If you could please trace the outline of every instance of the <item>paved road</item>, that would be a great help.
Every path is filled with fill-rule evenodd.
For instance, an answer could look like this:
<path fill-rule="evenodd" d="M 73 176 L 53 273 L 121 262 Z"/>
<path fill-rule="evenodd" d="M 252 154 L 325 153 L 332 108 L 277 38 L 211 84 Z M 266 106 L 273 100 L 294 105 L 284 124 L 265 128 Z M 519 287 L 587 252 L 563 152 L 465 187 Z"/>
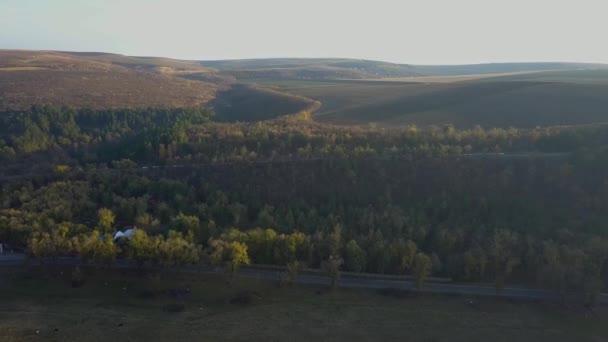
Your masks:
<path fill-rule="evenodd" d="M 479 296 L 497 296 L 494 287 L 470 284 L 425 282 L 422 292 L 428 293 L 451 294 Z M 339 287 L 354 288 L 381 289 L 395 289 L 416 291 L 415 284 L 412 280 L 397 280 L 393 279 L 342 277 L 339 282 Z M 538 299 L 545 299 L 554 300 L 560 297 L 554 292 L 549 290 L 520 288 L 505 288 L 500 296 L 507 298 Z M 280 279 L 281 270 L 265 270 L 250 268 L 243 268 L 238 272 L 238 276 L 272 281 L 276 281 Z M 296 283 L 311 285 L 330 285 L 330 278 L 323 275 L 309 274 L 299 274 Z M 19 254 L 0 255 L 0 266 L 18 266 L 23 264 L 26 259 L 25 255 Z M 198 273 L 222 273 L 223 269 L 210 266 L 190 266 L 179 268 L 179 272 Z M 60 258 L 53 261 L 47 259 L 47 263 L 66 265 L 77 265 L 82 263 L 78 258 Z M 136 266 L 124 260 L 117 260 L 113 267 L 120 268 L 136 268 Z M 602 294 L 600 300 L 601 304 L 608 304 L 608 294 Z"/>

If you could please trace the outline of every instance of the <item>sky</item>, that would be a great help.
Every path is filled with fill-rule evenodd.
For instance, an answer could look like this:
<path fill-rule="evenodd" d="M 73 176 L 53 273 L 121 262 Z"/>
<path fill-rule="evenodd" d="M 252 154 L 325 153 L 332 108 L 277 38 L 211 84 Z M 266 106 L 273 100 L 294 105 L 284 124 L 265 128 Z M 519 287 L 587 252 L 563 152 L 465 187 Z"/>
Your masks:
<path fill-rule="evenodd" d="M 498 62 L 551 61 L 608 63 L 608 44 L 606 44 L 608 1 L 600 0 L 368 0 L 146 0 L 0 0 L 0 49 L 21 49 L 111 52 L 139 56 L 160 56 L 196 60 L 285 57 L 346 57 L 414 64 L 461 64 Z"/>

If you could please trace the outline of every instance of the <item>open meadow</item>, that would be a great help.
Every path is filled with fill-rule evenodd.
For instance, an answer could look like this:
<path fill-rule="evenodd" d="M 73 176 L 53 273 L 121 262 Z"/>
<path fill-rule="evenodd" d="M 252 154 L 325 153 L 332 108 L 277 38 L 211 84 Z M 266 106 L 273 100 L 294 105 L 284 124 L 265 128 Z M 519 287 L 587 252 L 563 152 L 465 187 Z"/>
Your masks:
<path fill-rule="evenodd" d="M 163 280 L 153 280 L 142 274 L 115 271 L 85 270 L 85 284 L 79 288 L 71 288 L 67 269 L 18 271 L 14 269 L 2 269 L 0 287 L 0 341 L 93 341 L 124 340 L 135 341 L 178 340 L 230 340 L 234 341 L 301 340 L 362 341 L 366 340 L 403 341 L 604 341 L 608 336 L 608 327 L 604 323 L 608 314 L 603 307 L 594 314 L 581 309 L 561 307 L 555 304 L 444 296 L 418 296 L 389 291 L 353 290 L 340 289 L 333 292 L 323 288 L 299 286 L 279 288 L 275 282 L 237 278 L 231 281 L 229 276 L 164 274 Z"/>

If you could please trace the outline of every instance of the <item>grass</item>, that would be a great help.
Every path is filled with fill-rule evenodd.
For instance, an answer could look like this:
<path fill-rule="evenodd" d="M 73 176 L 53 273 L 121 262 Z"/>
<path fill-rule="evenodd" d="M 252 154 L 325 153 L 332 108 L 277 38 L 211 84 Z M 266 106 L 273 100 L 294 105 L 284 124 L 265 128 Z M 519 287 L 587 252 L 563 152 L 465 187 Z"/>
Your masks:
<path fill-rule="evenodd" d="M 333 340 L 482 341 L 601 341 L 608 338 L 608 327 L 604 323 L 608 313 L 600 310 L 595 317 L 578 310 L 569 310 L 548 304 L 504 301 L 461 297 L 397 296 L 362 290 L 339 290 L 333 293 L 313 287 L 298 287 L 278 288 L 274 283 L 247 279 L 237 279 L 231 283 L 221 276 L 175 275 L 165 277 L 166 281 L 159 283 L 157 288 L 191 287 L 192 293 L 181 298 L 165 295 L 151 297 L 142 295 L 150 284 L 143 276 L 98 271 L 89 276 L 83 288 L 72 289 L 68 284 L 67 277 L 49 277 L 38 271 L 16 272 L 12 268 L 0 272 L 0 341 L 101 341 L 114 340 L 145 341 L 170 340 Z M 253 292 L 261 299 L 249 304 L 230 304 L 235 295 Z M 184 312 L 168 312 L 163 309 L 172 304 L 184 304 Z"/>

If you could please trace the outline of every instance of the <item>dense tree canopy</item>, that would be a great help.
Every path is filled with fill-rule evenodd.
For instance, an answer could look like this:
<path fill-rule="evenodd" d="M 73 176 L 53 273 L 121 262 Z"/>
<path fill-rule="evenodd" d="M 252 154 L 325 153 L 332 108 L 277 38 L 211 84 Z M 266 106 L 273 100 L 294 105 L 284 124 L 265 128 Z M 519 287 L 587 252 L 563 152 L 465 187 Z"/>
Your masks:
<path fill-rule="evenodd" d="M 36 108 L 29 111 L 0 115 L 0 176 L 3 180 L 0 196 L 0 241 L 28 247 L 34 256 L 45 257 L 77 254 L 105 265 L 124 257 L 142 265 L 148 263 L 169 267 L 204 261 L 235 269 L 244 264 L 294 264 L 331 270 L 414 275 L 420 287 L 430 274 L 468 281 L 494 281 L 499 291 L 509 281 L 545 286 L 564 293 L 597 293 L 608 280 L 608 126 L 560 127 L 529 129 L 488 129 L 456 130 L 452 126 L 387 130 L 372 128 L 348 128 L 323 125 L 293 117 L 248 124 L 211 123 L 212 113 L 207 110 L 74 111 L 68 109 Z M 113 243 L 108 234 L 128 226 L 138 227 L 131 240 Z"/>

